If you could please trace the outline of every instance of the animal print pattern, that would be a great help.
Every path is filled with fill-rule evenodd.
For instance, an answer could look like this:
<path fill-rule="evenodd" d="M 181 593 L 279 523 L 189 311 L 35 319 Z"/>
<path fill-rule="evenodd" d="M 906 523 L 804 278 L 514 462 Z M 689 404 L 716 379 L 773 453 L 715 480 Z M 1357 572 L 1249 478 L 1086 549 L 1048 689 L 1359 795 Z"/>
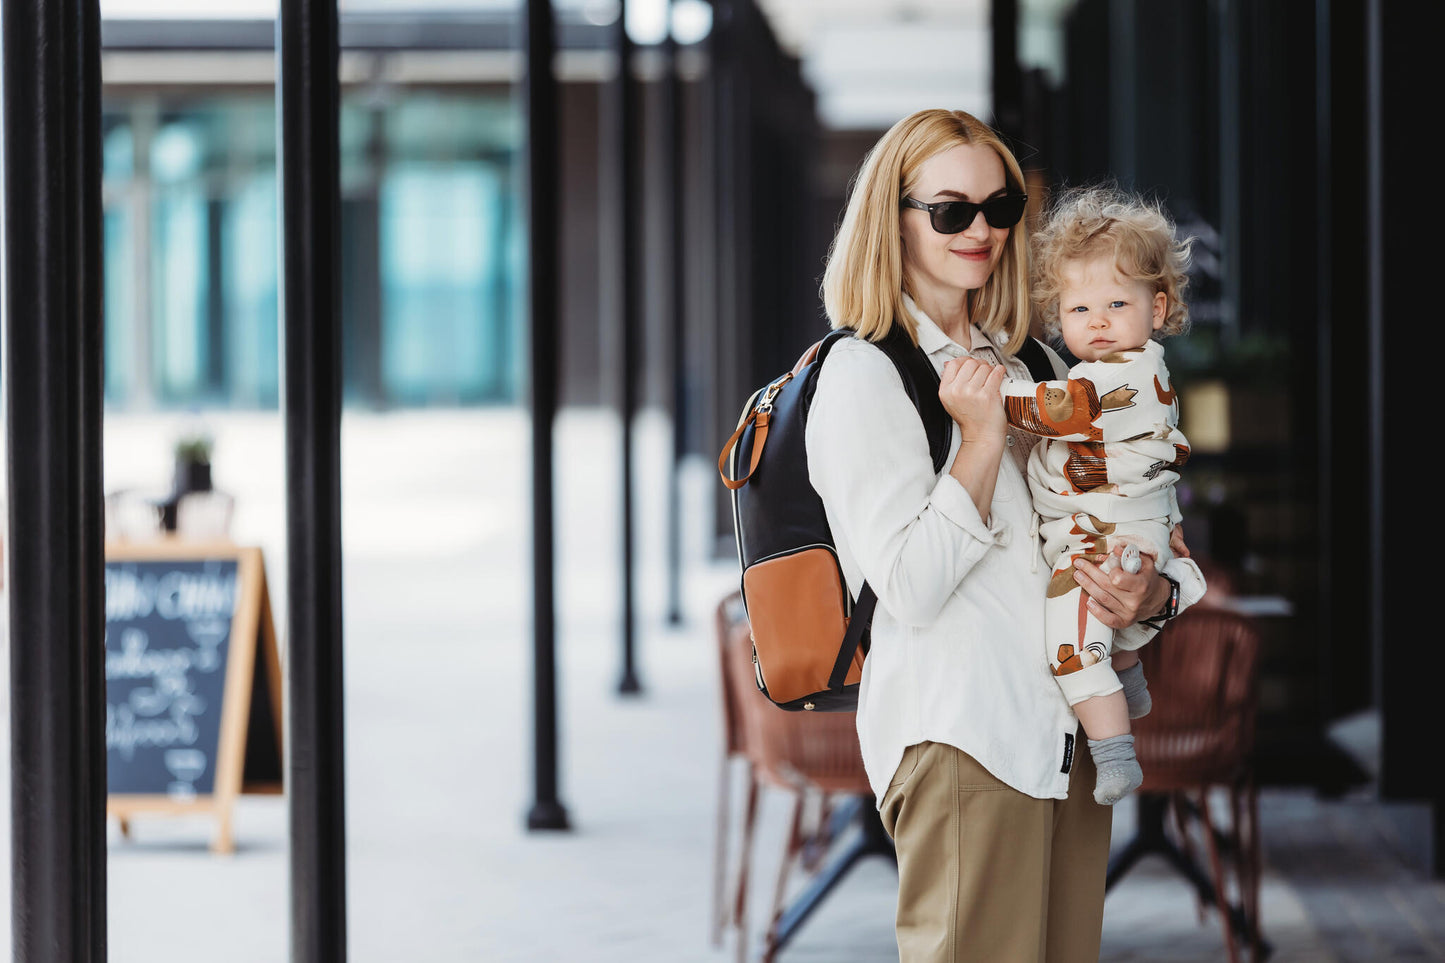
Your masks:
<path fill-rule="evenodd" d="M 1081 556 L 1098 560 L 1112 551 L 1119 540 L 1136 544 L 1161 566 L 1169 558 L 1168 535 L 1178 513 L 1171 489 L 1190 453 L 1187 441 L 1178 428 L 1179 400 L 1157 341 L 1112 354 L 1098 361 L 1076 364 L 1065 379 L 1045 382 L 1006 381 L 1003 388 L 1006 415 L 1011 426 L 1045 438 L 1029 455 L 1029 484 L 1040 516 L 1045 556 L 1053 567 L 1045 598 L 1047 657 L 1070 705 L 1119 687 L 1108 660 L 1114 647 L 1136 648 L 1153 636 L 1151 632 L 1125 633 L 1119 636 L 1088 612 L 1088 595 L 1074 578 L 1073 560 Z M 1157 510 L 1157 517 L 1139 518 Z"/>

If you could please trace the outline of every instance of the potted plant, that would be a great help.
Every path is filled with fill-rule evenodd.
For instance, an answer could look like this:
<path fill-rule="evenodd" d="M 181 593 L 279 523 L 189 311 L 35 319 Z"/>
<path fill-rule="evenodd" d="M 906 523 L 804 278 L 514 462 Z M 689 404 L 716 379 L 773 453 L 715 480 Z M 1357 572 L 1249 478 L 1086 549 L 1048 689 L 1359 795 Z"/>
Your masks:
<path fill-rule="evenodd" d="M 175 459 L 173 483 L 173 499 L 192 492 L 212 490 L 211 466 L 212 438 L 204 433 L 191 433 L 180 438 L 175 445 Z"/>

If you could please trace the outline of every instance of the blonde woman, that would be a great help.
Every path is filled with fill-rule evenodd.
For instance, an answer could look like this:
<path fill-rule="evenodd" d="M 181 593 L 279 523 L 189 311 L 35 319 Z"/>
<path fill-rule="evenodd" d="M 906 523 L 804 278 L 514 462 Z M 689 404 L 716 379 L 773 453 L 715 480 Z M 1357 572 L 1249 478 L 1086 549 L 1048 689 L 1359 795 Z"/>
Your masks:
<path fill-rule="evenodd" d="M 1028 261 L 1022 174 L 1010 152 L 987 126 L 961 111 L 927 110 L 902 119 L 872 148 L 857 177 L 823 277 L 824 302 L 832 325 L 858 334 L 835 345 L 818 379 L 805 437 L 812 483 L 822 497 L 847 581 L 855 595 L 866 579 L 879 595 L 856 715 L 863 758 L 884 824 L 899 856 L 898 942 L 901 961 L 1093 961 L 1099 949 L 1111 810 L 1093 802 L 1094 765 L 1078 745 L 1078 723 L 1043 658 L 1045 592 L 1050 575 L 1035 537 L 1037 522 L 1024 472 L 1034 437 L 1008 428 L 1000 390 L 1003 377 L 1030 378 L 1015 354 L 1029 335 Z M 939 398 L 956 425 L 947 464 L 935 475 L 922 423 L 890 360 L 872 344 L 900 325 L 940 372 Z M 1173 588 L 1147 558 L 1136 574 L 1079 561 L 1077 574 L 1098 620 L 1119 629 L 1162 611 Z M 1049 352 L 1059 378 L 1066 367 Z"/>

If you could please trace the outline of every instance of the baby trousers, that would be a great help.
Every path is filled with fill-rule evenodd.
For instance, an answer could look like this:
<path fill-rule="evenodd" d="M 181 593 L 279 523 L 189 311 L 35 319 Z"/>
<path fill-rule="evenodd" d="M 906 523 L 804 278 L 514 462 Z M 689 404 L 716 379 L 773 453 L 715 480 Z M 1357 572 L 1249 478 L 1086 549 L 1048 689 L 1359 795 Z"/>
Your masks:
<path fill-rule="evenodd" d="M 1161 568 L 1171 556 L 1168 548 L 1170 529 L 1168 518 L 1108 522 L 1084 512 L 1045 522 L 1039 530 L 1053 559 L 1053 574 L 1049 583 L 1045 608 L 1047 652 L 1054 675 L 1069 705 L 1118 691 L 1123 687 L 1111 666 L 1110 656 L 1113 651 L 1138 649 L 1158 632 L 1146 624 L 1132 626 L 1117 632 L 1097 619 L 1087 608 L 1088 595 L 1074 578 L 1074 560 L 1082 556 L 1091 560 L 1109 554 L 1118 543 L 1131 543 L 1154 558 L 1156 568 Z"/>

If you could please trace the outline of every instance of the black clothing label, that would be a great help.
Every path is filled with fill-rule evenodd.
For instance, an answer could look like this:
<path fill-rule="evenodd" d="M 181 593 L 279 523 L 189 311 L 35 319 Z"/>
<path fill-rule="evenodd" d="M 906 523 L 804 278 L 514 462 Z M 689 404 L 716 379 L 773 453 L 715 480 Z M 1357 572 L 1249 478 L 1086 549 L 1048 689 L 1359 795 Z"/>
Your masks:
<path fill-rule="evenodd" d="M 1070 772 L 1073 758 L 1075 737 L 1070 733 L 1065 733 L 1064 751 L 1061 769 L 1061 773 L 1066 774 Z"/>

